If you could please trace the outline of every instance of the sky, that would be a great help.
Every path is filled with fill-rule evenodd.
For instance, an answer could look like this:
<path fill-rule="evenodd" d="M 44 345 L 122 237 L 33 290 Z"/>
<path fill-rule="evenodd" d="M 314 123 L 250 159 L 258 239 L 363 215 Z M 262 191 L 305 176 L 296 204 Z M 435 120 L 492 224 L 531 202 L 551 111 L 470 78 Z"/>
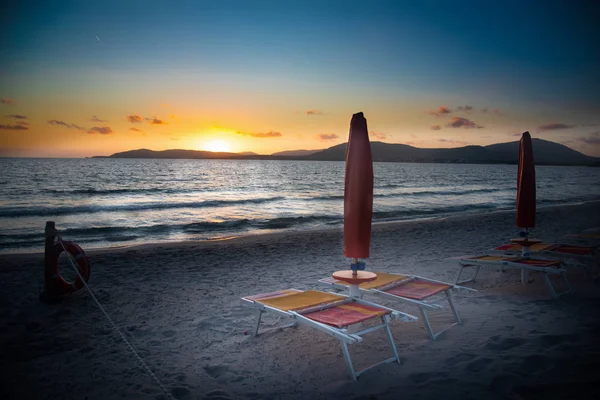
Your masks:
<path fill-rule="evenodd" d="M 362 111 L 367 119 L 371 140 L 432 148 L 490 144 L 518 140 L 521 133 L 528 130 L 535 137 L 558 142 L 589 155 L 600 156 L 600 4 L 596 1 L 427 1 L 328 1 L 258 1 L 165 1 L 93 0 L 32 2 L 24 0 L 5 5 L 0 20 L 0 156 L 35 157 L 84 157 L 142 148 L 155 150 L 176 149 L 270 153 L 286 150 L 327 148 L 347 141 L 351 114 Z"/>

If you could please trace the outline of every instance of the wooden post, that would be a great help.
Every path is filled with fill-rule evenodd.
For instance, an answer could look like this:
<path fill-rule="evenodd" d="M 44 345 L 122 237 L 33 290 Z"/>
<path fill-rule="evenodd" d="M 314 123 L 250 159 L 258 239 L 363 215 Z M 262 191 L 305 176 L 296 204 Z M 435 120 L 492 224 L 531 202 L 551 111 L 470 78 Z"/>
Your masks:
<path fill-rule="evenodd" d="M 47 221 L 45 228 L 45 241 L 44 264 L 44 287 L 42 293 L 40 294 L 40 298 L 43 302 L 50 303 L 55 302 L 58 298 L 56 291 L 53 284 L 53 268 L 52 263 L 54 248 L 54 241 L 56 236 L 55 221 Z"/>

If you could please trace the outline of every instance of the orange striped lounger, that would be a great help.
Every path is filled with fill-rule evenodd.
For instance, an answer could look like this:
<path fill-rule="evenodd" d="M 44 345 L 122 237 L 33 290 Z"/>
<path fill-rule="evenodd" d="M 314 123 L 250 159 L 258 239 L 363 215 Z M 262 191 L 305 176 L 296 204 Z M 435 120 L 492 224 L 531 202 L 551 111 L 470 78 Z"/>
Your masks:
<path fill-rule="evenodd" d="M 263 312 L 271 312 L 281 317 L 288 317 L 294 321 L 290 324 L 274 328 L 279 329 L 300 324 L 310 327 L 335 337 L 340 341 L 345 360 L 350 374 L 355 381 L 366 370 L 383 363 L 400 361 L 389 325 L 391 319 L 400 319 L 406 321 L 415 321 L 416 317 L 377 304 L 346 296 L 318 291 L 302 291 L 294 289 L 289 289 L 245 297 L 241 301 L 257 310 L 257 318 L 253 334 L 258 336 Z M 357 372 L 356 372 L 352 363 L 347 345 L 362 342 L 362 335 L 380 329 L 385 329 L 395 356 Z M 362 323 L 378 319 L 380 323 L 357 332 L 348 333 Z"/>
<path fill-rule="evenodd" d="M 530 246 L 529 249 L 531 255 L 554 259 L 563 260 L 567 266 L 582 266 L 590 278 L 593 278 L 589 268 L 600 265 L 600 253 L 597 246 L 587 246 L 564 244 L 538 243 Z M 507 255 L 520 255 L 522 252 L 522 246 L 517 243 L 509 243 L 493 248 L 493 252 L 500 252 Z"/>
<path fill-rule="evenodd" d="M 431 339 L 436 340 L 439 335 L 456 324 L 463 324 L 453 302 L 451 295 L 451 290 L 463 288 L 469 290 L 474 290 L 452 284 L 433 280 L 416 276 L 393 274 L 381 272 L 375 272 L 378 278 L 373 281 L 364 283 L 360 285 L 361 294 L 368 293 L 385 297 L 394 300 L 416 305 L 418 306 L 422 316 L 425 327 Z M 435 311 L 444 308 L 438 303 L 442 301 L 447 301 L 454 316 L 456 322 L 438 332 L 434 332 L 428 317 L 427 311 Z M 337 280 L 331 277 L 319 280 L 319 283 L 332 287 L 335 291 L 342 291 L 348 289 L 348 285 L 346 282 Z"/>
<path fill-rule="evenodd" d="M 571 288 L 566 276 L 566 271 L 564 268 L 564 263 L 560 260 L 551 260 L 510 256 L 482 255 L 484 256 L 463 256 L 451 258 L 458 261 L 461 267 L 456 279 L 456 284 L 460 284 L 473 281 L 474 282 L 482 266 L 487 266 L 519 269 L 523 272 L 521 279 L 523 283 L 527 283 L 527 272 L 534 271 L 543 273 L 545 281 L 553 297 L 557 298 L 561 295 L 570 292 Z M 557 292 L 550 279 L 550 275 L 556 274 L 561 275 L 566 285 L 566 289 L 561 292 Z M 475 273 L 471 278 L 460 281 L 461 274 L 465 268 L 475 268 Z"/>

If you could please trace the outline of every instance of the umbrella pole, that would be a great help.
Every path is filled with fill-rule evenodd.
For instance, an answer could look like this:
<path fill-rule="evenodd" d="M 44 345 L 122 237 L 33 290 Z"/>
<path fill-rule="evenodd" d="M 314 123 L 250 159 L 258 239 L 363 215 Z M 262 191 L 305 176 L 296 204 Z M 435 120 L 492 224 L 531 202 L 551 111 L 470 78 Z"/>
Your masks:
<path fill-rule="evenodd" d="M 350 297 L 359 298 L 361 297 L 360 292 L 359 284 L 350 284 L 349 289 L 349 295 Z M 352 265 L 356 265 L 356 269 L 352 267 L 352 274 L 355 278 L 358 274 L 358 265 L 359 261 L 358 258 L 352 258 Z"/>
<path fill-rule="evenodd" d="M 522 231 L 522 236 L 524 236 L 524 241 L 522 244 L 522 257 L 527 258 L 531 257 L 530 256 L 530 249 L 528 243 L 529 229 L 525 227 Z"/>
<path fill-rule="evenodd" d="M 522 244 L 522 257 L 525 258 L 530 258 L 530 251 L 528 243 L 529 228 L 524 228 L 522 232 L 525 240 Z M 528 272 L 526 269 L 522 269 L 521 274 L 521 282 L 522 284 L 526 284 L 529 280 L 528 276 Z"/>

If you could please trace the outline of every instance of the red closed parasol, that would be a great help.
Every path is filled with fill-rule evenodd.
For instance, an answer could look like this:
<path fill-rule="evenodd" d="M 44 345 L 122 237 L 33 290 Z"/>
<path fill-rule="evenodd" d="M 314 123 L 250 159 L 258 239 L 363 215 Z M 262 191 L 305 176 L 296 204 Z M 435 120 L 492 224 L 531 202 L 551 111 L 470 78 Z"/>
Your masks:
<path fill-rule="evenodd" d="M 529 132 L 524 132 L 520 141 L 519 150 L 518 175 L 516 207 L 516 223 L 517 227 L 525 229 L 535 227 L 536 205 L 536 193 L 535 170 L 532 143 Z"/>
<path fill-rule="evenodd" d="M 373 201 L 373 167 L 370 143 L 368 136 L 367 123 L 362 111 L 353 115 L 351 123 L 347 150 L 346 163 L 344 198 L 344 256 L 352 258 L 369 258 Z"/>

